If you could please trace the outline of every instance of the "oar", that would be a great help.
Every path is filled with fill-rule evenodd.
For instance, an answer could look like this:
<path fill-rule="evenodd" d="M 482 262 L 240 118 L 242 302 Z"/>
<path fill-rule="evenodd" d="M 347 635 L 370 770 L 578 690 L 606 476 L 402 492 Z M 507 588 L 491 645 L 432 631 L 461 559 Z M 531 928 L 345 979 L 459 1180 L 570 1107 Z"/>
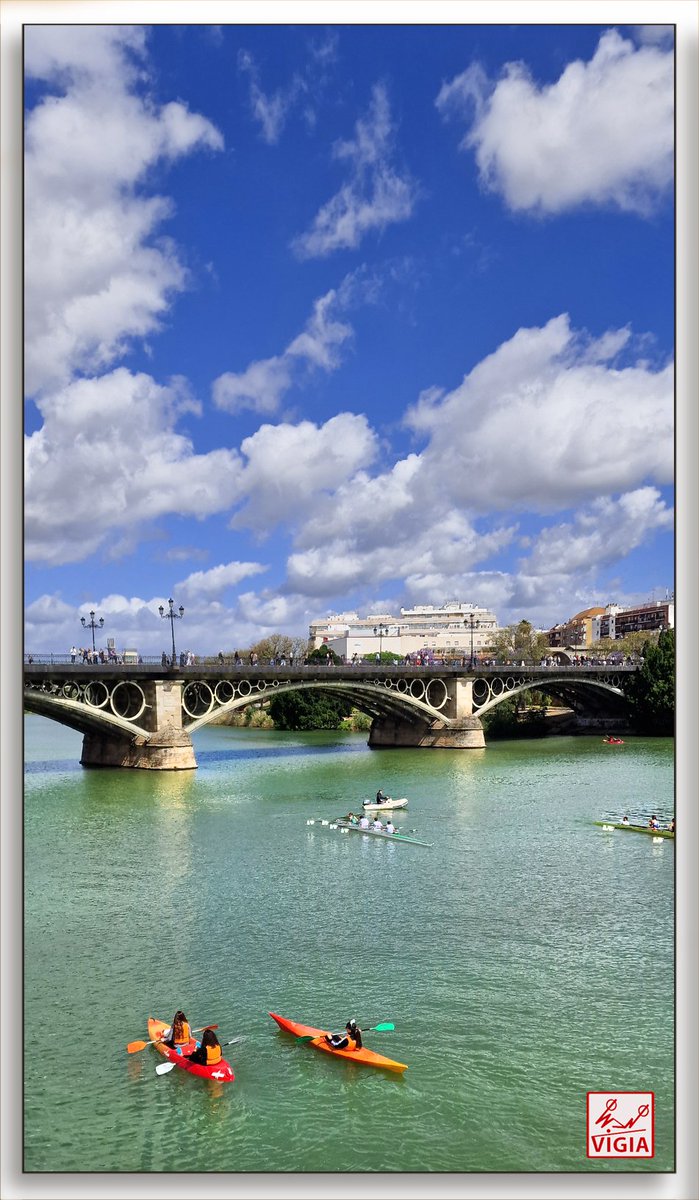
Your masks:
<path fill-rule="evenodd" d="M 389 1022 L 385 1022 L 366 1029 L 361 1029 L 360 1032 L 371 1032 L 375 1031 L 379 1032 L 386 1031 L 391 1031 L 395 1030 L 395 1025 Z M 308 1035 L 300 1036 L 295 1039 L 299 1042 L 308 1042 L 316 1040 L 320 1036 L 325 1036 L 322 1034 L 316 1034 L 312 1035 Z"/>
<path fill-rule="evenodd" d="M 163 1037 L 149 1041 L 145 1041 L 139 1040 L 129 1043 L 126 1048 L 128 1053 L 130 1054 L 141 1051 L 149 1045 L 157 1044 L 163 1041 Z M 201 1032 L 207 1029 L 217 1029 L 219 1025 L 208 1025 L 191 1031 L 194 1033 Z"/>

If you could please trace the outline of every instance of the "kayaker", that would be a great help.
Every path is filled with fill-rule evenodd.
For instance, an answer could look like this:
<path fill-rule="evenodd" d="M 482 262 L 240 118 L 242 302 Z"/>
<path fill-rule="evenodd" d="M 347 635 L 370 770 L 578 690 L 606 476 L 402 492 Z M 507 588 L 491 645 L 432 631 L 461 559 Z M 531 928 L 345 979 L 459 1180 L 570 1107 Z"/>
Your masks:
<path fill-rule="evenodd" d="M 333 1034 L 325 1034 L 325 1041 L 334 1049 L 343 1049 L 356 1050 L 362 1048 L 362 1043 L 361 1032 L 358 1027 L 355 1020 L 352 1019 L 346 1023 L 345 1033 Z"/>
<path fill-rule="evenodd" d="M 175 1014 L 171 1027 L 165 1033 L 162 1039 L 163 1044 L 173 1048 L 188 1044 L 192 1039 L 191 1030 L 189 1024 L 183 1011 L 179 1010 Z"/>
<path fill-rule="evenodd" d="M 216 1034 L 213 1029 L 205 1029 L 202 1036 L 201 1043 L 191 1054 L 185 1056 L 190 1062 L 205 1065 L 215 1065 L 222 1061 L 222 1048 Z"/>
<path fill-rule="evenodd" d="M 395 827 L 392 822 L 390 817 L 386 824 L 385 828 L 385 832 L 389 834 L 395 834 Z"/>
<path fill-rule="evenodd" d="M 380 787 L 376 795 L 376 803 L 379 804 L 389 799 L 383 792 Z"/>

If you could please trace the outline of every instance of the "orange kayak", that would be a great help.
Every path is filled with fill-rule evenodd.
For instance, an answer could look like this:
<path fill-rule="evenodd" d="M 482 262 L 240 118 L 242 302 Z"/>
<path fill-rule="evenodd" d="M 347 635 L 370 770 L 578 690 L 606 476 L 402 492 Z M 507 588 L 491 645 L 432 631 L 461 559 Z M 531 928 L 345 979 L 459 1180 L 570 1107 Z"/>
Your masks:
<path fill-rule="evenodd" d="M 315 1048 L 344 1059 L 400 1073 L 407 1069 L 407 1064 L 403 1064 L 376 1053 L 364 1047 L 358 1050 L 336 1049 L 330 1046 L 325 1040 L 325 1034 L 331 1032 L 284 1018 L 274 1012 L 269 1013 L 281 1029 L 298 1037 L 313 1036 L 314 1040 L 306 1043 Z"/>

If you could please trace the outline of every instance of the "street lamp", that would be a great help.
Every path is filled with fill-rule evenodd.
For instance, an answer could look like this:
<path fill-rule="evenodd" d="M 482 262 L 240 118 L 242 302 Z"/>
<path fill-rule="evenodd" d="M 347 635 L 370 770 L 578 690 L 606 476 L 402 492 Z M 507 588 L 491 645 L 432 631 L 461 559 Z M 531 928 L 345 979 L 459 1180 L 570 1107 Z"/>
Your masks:
<path fill-rule="evenodd" d="M 480 626 L 480 621 L 475 619 L 472 612 L 464 621 L 465 628 L 470 629 L 470 669 L 473 670 L 474 661 L 473 646 L 473 641 L 474 629 L 478 629 Z"/>
<path fill-rule="evenodd" d="M 95 622 L 95 614 L 94 610 L 90 610 L 90 620 L 88 623 L 85 617 L 81 617 L 81 623 L 84 628 L 90 628 L 92 632 L 93 654 L 96 650 L 95 639 L 95 629 L 104 627 L 104 618 L 100 617 L 99 621 Z"/>
<path fill-rule="evenodd" d="M 174 610 L 174 602 L 171 597 L 168 601 L 169 609 L 166 613 L 163 606 L 159 606 L 159 613 L 161 618 L 169 619 L 171 624 L 172 640 L 172 659 L 171 664 L 174 669 L 176 663 L 176 655 L 174 629 L 174 623 L 175 619 L 182 619 L 184 612 L 184 607 L 180 605 L 178 614 Z"/>
<path fill-rule="evenodd" d="M 381 659 L 382 647 L 382 640 L 384 633 L 388 633 L 388 626 L 384 625 L 381 623 L 377 626 L 375 626 L 373 630 L 374 636 L 379 636 L 380 648 L 379 652 L 379 656 Z"/>

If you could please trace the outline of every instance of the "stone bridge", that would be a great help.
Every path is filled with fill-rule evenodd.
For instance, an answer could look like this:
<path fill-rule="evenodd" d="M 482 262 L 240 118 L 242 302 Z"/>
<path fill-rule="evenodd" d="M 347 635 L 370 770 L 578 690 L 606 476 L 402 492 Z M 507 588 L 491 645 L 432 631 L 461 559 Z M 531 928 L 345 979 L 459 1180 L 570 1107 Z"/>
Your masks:
<path fill-rule="evenodd" d="M 635 666 L 498 666 L 467 671 L 462 666 L 338 666 L 310 665 L 287 667 L 194 667 L 165 670 L 160 666 L 48 665 L 34 662 L 24 670 L 24 708 L 83 732 L 81 764 L 159 769 L 191 769 L 197 766 L 190 734 L 215 719 L 252 705 L 262 706 L 284 692 L 316 688 L 333 693 L 371 717 L 370 747 L 484 748 L 485 742 L 480 716 L 505 700 L 535 688 L 572 709 L 581 721 L 603 718 L 622 720 L 626 714 L 624 683 Z"/>

